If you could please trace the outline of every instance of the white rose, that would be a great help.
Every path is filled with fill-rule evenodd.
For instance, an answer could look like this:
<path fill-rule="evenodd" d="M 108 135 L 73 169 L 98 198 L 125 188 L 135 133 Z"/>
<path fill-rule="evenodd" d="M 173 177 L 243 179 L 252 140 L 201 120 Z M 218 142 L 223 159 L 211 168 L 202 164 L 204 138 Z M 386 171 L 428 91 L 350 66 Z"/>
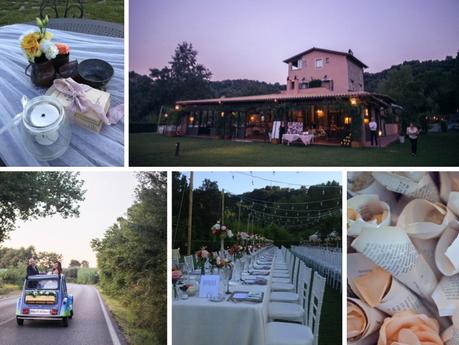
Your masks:
<path fill-rule="evenodd" d="M 55 58 L 58 54 L 58 49 L 55 44 L 48 40 L 42 40 L 40 44 L 40 48 L 41 50 L 45 55 L 48 60 L 51 60 Z"/>

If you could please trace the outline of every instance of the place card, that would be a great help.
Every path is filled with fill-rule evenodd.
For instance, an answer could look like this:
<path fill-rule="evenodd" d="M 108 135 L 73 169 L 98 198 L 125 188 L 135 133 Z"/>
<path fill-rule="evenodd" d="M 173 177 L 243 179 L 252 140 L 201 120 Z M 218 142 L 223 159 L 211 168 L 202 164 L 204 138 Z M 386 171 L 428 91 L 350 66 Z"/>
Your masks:
<path fill-rule="evenodd" d="M 220 277 L 219 275 L 202 275 L 201 278 L 200 282 L 199 295 L 200 298 L 204 298 L 215 297 L 219 295 Z"/>

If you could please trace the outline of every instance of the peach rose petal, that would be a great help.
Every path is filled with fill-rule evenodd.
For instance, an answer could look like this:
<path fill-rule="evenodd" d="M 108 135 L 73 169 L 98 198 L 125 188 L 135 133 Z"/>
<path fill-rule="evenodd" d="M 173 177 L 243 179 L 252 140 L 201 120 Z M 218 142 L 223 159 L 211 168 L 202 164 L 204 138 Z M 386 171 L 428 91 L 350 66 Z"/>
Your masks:
<path fill-rule="evenodd" d="M 379 267 L 378 267 L 364 275 L 358 277 L 354 279 L 354 283 L 356 288 L 366 303 L 372 307 L 375 307 L 380 304 L 381 301 L 388 290 L 391 283 L 391 274 Z"/>
<path fill-rule="evenodd" d="M 347 302 L 347 338 L 353 338 L 362 335 L 365 329 L 366 325 L 366 318 L 362 310 L 358 306 L 353 303 Z"/>
<path fill-rule="evenodd" d="M 397 344 L 402 345 L 443 345 L 443 342 L 439 334 L 439 326 L 437 321 L 422 314 L 416 314 L 410 311 L 405 311 L 394 314 L 391 318 L 386 318 L 380 330 L 378 345 L 393 345 Z"/>
<path fill-rule="evenodd" d="M 399 333 L 399 338 L 398 336 L 399 342 L 400 344 L 413 345 L 421 345 L 421 344 L 416 335 L 414 332 L 408 329 L 402 329 Z"/>

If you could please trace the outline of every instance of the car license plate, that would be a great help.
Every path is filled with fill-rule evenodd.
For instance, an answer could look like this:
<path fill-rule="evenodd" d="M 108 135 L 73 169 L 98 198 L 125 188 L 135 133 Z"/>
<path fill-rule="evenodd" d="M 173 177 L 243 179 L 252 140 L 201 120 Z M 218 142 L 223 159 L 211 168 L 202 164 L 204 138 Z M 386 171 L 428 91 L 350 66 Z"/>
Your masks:
<path fill-rule="evenodd" d="M 50 315 L 50 310 L 46 309 L 30 309 L 30 314 L 33 315 Z"/>

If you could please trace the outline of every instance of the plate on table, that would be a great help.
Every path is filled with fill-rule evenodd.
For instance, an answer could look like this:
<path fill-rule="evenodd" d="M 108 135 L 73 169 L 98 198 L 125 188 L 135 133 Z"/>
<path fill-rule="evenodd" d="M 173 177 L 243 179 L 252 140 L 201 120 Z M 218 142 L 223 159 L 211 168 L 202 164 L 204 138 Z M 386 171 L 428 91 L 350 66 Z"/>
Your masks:
<path fill-rule="evenodd" d="M 249 272 L 251 276 L 252 275 L 267 276 L 269 275 L 269 271 L 261 271 L 256 270 Z"/>
<path fill-rule="evenodd" d="M 244 302 L 261 303 L 263 300 L 264 294 L 263 292 L 259 292 L 239 291 L 234 291 L 228 299 L 236 303 L 239 302 Z"/>
<path fill-rule="evenodd" d="M 209 299 L 209 301 L 214 302 L 221 302 L 225 300 L 225 295 L 221 294 L 219 294 L 215 296 L 211 296 Z"/>

